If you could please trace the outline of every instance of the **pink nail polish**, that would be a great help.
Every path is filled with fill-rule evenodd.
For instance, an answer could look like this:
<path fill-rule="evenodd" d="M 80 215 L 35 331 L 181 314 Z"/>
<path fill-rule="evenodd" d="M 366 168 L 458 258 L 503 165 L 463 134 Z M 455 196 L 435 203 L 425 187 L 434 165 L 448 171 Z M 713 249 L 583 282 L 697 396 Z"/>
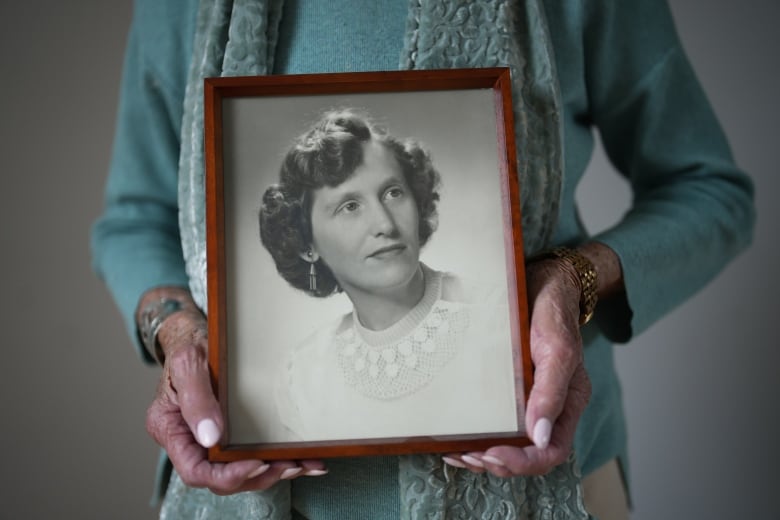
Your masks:
<path fill-rule="evenodd" d="M 291 467 L 293 468 L 288 468 L 283 471 L 279 478 L 282 480 L 285 480 L 290 479 L 296 476 L 302 472 L 302 468 L 298 467 Z"/>
<path fill-rule="evenodd" d="M 450 457 L 444 456 L 443 455 L 442 459 L 445 463 L 451 466 L 464 469 L 467 468 L 467 467 L 468 466 L 459 460 Z"/>
<path fill-rule="evenodd" d="M 500 466 L 504 467 L 505 466 L 504 462 L 500 459 L 496 457 L 487 454 L 482 456 L 483 461 L 491 464 Z"/>
<path fill-rule="evenodd" d="M 484 468 L 484 466 L 483 462 L 479 459 L 475 457 L 468 455 L 462 455 L 461 458 L 463 461 L 472 466 L 480 468 Z"/>
<path fill-rule="evenodd" d="M 545 418 L 541 418 L 536 423 L 533 433 L 533 439 L 534 443 L 538 448 L 543 449 L 547 448 L 550 440 L 552 425 L 549 419 Z"/>
<path fill-rule="evenodd" d="M 270 468 L 270 464 L 263 464 L 253 471 L 247 476 L 247 480 L 252 479 L 264 473 Z"/>
<path fill-rule="evenodd" d="M 196 433 L 198 442 L 204 447 L 208 448 L 213 446 L 218 442 L 220 435 L 219 429 L 214 421 L 210 419 L 203 419 L 198 423 Z"/>

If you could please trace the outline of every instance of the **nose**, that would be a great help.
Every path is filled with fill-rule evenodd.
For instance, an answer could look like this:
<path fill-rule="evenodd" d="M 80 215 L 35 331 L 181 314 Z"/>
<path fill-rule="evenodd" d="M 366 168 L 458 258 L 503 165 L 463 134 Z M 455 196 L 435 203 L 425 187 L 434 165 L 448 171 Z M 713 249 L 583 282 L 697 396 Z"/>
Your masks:
<path fill-rule="evenodd" d="M 380 202 L 373 205 L 370 217 L 371 221 L 371 229 L 374 236 L 394 236 L 397 232 L 397 228 L 394 216 L 386 206 Z"/>

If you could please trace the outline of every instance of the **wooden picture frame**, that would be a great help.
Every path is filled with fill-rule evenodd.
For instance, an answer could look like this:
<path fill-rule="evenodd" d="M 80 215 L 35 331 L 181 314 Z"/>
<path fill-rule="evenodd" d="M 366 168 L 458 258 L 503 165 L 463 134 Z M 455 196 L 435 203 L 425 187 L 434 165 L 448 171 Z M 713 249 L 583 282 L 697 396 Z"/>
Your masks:
<path fill-rule="evenodd" d="M 225 435 L 208 453 L 212 461 L 302 459 L 368 455 L 474 451 L 501 444 L 529 445 L 524 426 L 525 405 L 532 382 L 518 181 L 509 69 L 501 68 L 479 69 L 210 78 L 205 80 L 205 162 L 206 166 L 209 362 L 214 388 L 225 419 Z M 400 142 L 416 142 L 439 174 L 437 213 L 438 227 L 422 247 L 397 246 L 419 263 L 411 276 L 424 284 L 424 301 L 437 280 L 438 295 L 410 331 L 379 339 L 361 322 L 367 296 L 386 295 L 392 282 L 381 275 L 364 278 L 382 286 L 372 293 L 345 264 L 324 256 L 330 245 L 319 230 L 331 220 L 317 213 L 324 188 L 310 189 L 303 204 L 310 223 L 298 226 L 317 247 L 315 271 L 329 271 L 344 291 L 329 298 L 314 298 L 282 277 L 271 252 L 279 247 L 275 239 L 260 243 L 259 214 L 270 206 L 262 198 L 279 181 L 280 166 L 294 142 L 330 109 L 365 116 Z M 418 201 L 433 196 L 412 190 L 409 174 L 403 173 L 402 187 L 374 193 L 374 185 L 355 196 L 368 198 L 332 211 L 340 216 L 372 208 L 407 203 L 388 235 L 404 236 L 404 217 L 434 220 Z M 357 172 L 406 172 L 402 157 L 385 144 L 373 152 L 391 166 L 361 169 L 361 162 L 330 190 L 364 177 Z M 360 234 L 338 230 L 339 240 L 370 240 Z M 364 228 L 372 221 L 366 212 L 356 221 Z M 381 231 L 372 230 L 364 235 L 374 241 Z"/>

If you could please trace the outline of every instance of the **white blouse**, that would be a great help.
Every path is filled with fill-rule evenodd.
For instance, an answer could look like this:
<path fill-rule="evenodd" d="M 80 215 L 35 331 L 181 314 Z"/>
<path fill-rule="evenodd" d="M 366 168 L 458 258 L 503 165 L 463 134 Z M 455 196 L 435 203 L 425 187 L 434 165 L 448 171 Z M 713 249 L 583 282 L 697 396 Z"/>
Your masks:
<path fill-rule="evenodd" d="M 503 291 L 499 295 L 467 289 L 456 277 L 424 267 L 425 291 L 422 299 L 403 319 L 383 331 L 371 331 L 361 325 L 354 312 L 315 333 L 292 351 L 274 392 L 280 420 L 290 432 L 290 439 L 303 441 L 468 434 L 516 431 L 519 417 L 517 405 L 507 298 Z"/>

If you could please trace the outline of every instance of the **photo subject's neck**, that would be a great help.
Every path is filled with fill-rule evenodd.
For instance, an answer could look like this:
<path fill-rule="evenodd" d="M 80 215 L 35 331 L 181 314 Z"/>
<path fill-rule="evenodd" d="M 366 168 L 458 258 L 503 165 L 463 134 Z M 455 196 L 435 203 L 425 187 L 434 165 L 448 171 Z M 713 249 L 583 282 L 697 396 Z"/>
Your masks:
<path fill-rule="evenodd" d="M 413 276 L 406 284 L 401 287 L 389 289 L 380 293 L 363 291 L 357 289 L 345 290 L 353 304 L 358 318 L 363 327 L 374 331 L 386 329 L 404 318 L 421 300 L 425 291 L 425 281 L 422 266 L 418 266 Z"/>

